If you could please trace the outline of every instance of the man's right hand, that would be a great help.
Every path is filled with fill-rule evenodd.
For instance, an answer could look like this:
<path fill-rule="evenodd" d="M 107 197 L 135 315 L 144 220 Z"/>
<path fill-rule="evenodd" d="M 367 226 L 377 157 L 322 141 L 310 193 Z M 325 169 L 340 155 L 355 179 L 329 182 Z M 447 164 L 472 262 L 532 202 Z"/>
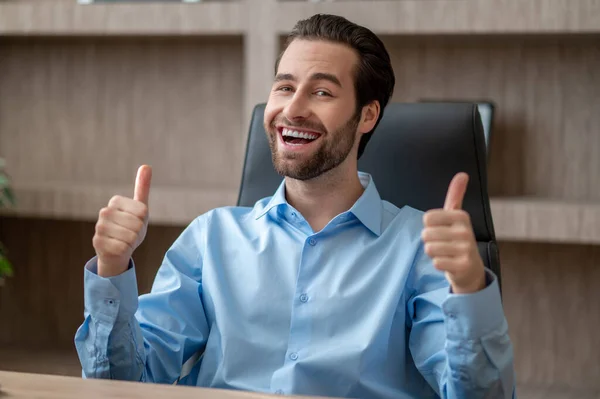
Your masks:
<path fill-rule="evenodd" d="M 104 277 L 110 277 L 118 275 L 126 271 L 133 252 L 144 240 L 147 229 L 149 212 L 148 203 L 152 174 L 151 166 L 144 165 L 138 168 L 133 199 L 120 196 L 113 196 L 109 202 L 108 206 L 100 210 L 93 239 L 93 243 L 98 259 L 98 275 Z"/>

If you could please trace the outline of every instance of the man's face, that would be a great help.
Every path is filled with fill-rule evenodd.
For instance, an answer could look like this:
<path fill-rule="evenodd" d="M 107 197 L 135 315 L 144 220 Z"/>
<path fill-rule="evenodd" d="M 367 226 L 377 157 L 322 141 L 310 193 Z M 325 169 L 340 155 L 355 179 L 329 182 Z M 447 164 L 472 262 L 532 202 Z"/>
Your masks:
<path fill-rule="evenodd" d="M 279 174 L 300 180 L 312 179 L 336 167 L 346 160 L 351 153 L 355 159 L 358 140 L 360 135 L 357 131 L 361 114 L 355 111 L 357 107 L 354 83 L 354 73 L 358 58 L 357 54 L 345 45 L 325 41 L 296 39 L 287 48 L 281 59 L 265 111 L 264 122 L 271 148 L 274 167 Z"/>

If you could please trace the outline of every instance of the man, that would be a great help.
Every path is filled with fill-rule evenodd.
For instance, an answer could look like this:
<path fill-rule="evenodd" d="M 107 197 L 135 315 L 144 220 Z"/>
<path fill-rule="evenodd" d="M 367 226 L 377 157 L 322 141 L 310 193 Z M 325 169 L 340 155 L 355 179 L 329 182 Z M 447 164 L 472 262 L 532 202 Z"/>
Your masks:
<path fill-rule="evenodd" d="M 482 265 L 468 215 L 460 208 L 469 177 L 461 172 L 450 182 L 444 208 L 423 213 L 408 207 L 400 209 L 380 199 L 372 177 L 357 170 L 357 160 L 378 123 L 394 88 L 394 74 L 384 45 L 373 33 L 338 16 L 318 15 L 297 24 L 278 63 L 264 118 L 275 168 L 285 178 L 277 192 L 250 208 L 232 207 L 216 209 L 195 219 L 167 252 L 150 293 L 138 299 L 132 253 L 144 238 L 147 226 L 151 171 L 146 165 L 139 169 L 133 199 L 115 196 L 100 213 L 93 242 L 97 255 L 85 268 L 86 317 L 75 338 L 85 377 L 171 383 L 178 380 L 184 363 L 195 353 L 202 352 L 202 357 L 180 384 L 275 393 L 365 398 L 473 398 L 478 397 L 511 398 L 514 394 L 513 354 L 495 276 Z"/>

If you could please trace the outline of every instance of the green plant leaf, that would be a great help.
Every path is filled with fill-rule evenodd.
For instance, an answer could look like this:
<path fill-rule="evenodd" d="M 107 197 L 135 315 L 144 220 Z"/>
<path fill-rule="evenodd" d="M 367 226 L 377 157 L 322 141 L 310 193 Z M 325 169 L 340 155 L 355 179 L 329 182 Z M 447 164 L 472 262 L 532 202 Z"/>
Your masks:
<path fill-rule="evenodd" d="M 12 191 L 9 187 L 4 187 L 6 188 L 0 189 L 0 208 L 11 206 L 13 206 L 16 204 L 15 197 Z"/>
<path fill-rule="evenodd" d="M 15 205 L 16 202 L 13 190 L 9 187 L 7 187 L 4 189 L 4 193 L 6 197 L 11 205 Z"/>
<path fill-rule="evenodd" d="M 3 158 L 0 157 L 0 208 L 2 208 L 15 205 L 15 197 L 10 185 L 10 180 L 8 175 L 4 171 L 5 162 Z M 0 244 L 0 279 L 4 277 L 9 277 L 13 275 L 13 268 L 6 255 L 7 251 L 1 241 Z"/>
<path fill-rule="evenodd" d="M 0 188 L 8 187 L 9 185 L 9 180 L 8 178 L 4 173 L 0 172 Z"/>
<path fill-rule="evenodd" d="M 4 255 L 0 255 L 0 276 L 12 277 L 13 275 L 13 271 L 11 263 L 8 260 Z"/>

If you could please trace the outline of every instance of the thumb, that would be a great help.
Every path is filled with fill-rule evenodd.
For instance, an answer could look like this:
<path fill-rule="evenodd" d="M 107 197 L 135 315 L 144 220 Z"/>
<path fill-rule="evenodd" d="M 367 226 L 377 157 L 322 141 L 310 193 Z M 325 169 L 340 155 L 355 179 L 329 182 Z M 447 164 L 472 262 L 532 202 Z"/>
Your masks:
<path fill-rule="evenodd" d="M 463 172 L 456 174 L 450 183 L 447 193 L 444 205 L 444 210 L 455 210 L 462 209 L 462 205 L 465 194 L 469 180 L 468 174 Z"/>
<path fill-rule="evenodd" d="M 149 195 L 152 176 L 152 168 L 147 165 L 142 165 L 138 170 L 135 183 L 134 196 L 134 200 L 139 201 L 148 206 Z"/>

